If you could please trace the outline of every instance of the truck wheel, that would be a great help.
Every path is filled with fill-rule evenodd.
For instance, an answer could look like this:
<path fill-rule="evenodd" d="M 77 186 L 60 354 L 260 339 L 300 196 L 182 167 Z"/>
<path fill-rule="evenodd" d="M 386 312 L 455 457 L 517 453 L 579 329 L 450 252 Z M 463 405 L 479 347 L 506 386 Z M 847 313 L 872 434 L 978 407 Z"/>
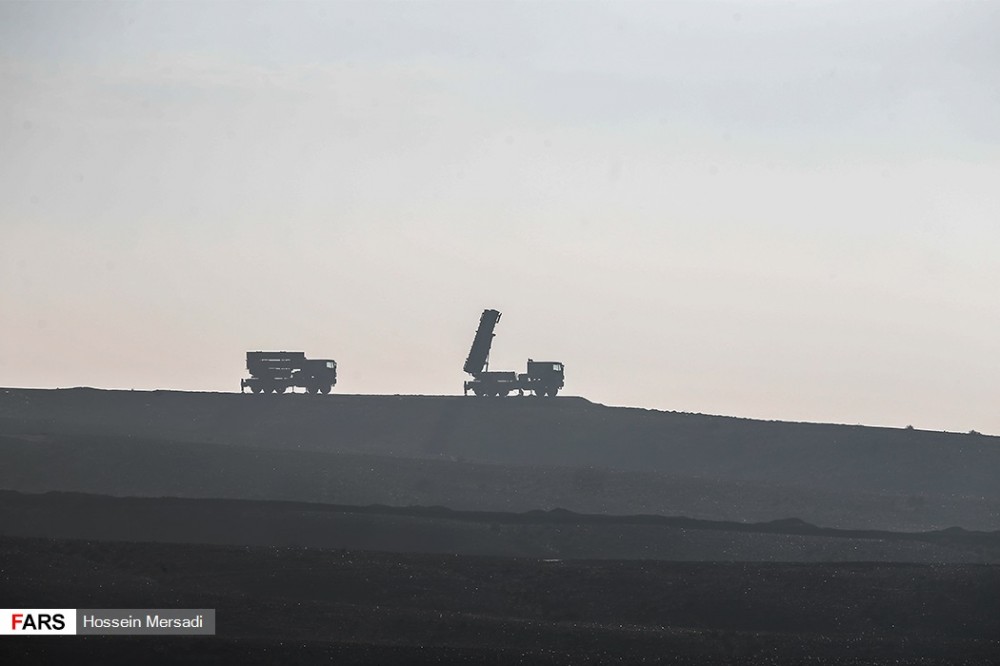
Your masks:
<path fill-rule="evenodd" d="M 256 385 L 252 387 L 252 389 L 253 393 L 258 394 L 262 393 L 264 389 L 260 385 Z"/>
<path fill-rule="evenodd" d="M 547 392 L 543 389 L 538 388 L 540 389 L 535 389 L 533 393 L 535 397 L 543 397 L 546 393 Z"/>
<path fill-rule="evenodd" d="M 322 387 L 321 386 L 320 391 L 324 394 L 329 394 L 331 390 L 332 387 L 330 385 L 326 385 Z"/>
<path fill-rule="evenodd" d="M 272 387 L 272 392 L 276 394 L 282 393 L 284 392 L 282 388 L 277 386 L 273 386 L 275 387 Z"/>
<path fill-rule="evenodd" d="M 509 392 L 506 390 L 502 389 L 498 389 L 496 393 L 497 398 L 498 397 L 507 397 Z"/>
<path fill-rule="evenodd" d="M 555 397 L 558 393 L 558 389 L 557 388 L 553 388 L 548 391 L 547 392 L 547 396 L 551 397 Z"/>

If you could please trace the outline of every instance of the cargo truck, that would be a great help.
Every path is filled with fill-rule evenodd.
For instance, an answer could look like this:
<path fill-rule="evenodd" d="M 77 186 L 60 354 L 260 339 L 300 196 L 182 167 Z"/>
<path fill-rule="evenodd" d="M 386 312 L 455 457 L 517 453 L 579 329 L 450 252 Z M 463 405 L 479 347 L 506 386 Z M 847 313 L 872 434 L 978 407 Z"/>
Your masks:
<path fill-rule="evenodd" d="M 337 381 L 337 363 L 331 359 L 307 359 L 304 352 L 272 351 L 247 351 L 246 356 L 246 366 L 251 378 L 241 379 L 241 393 L 249 389 L 255 393 L 285 393 L 289 388 L 300 387 L 311 393 L 329 393 Z"/>

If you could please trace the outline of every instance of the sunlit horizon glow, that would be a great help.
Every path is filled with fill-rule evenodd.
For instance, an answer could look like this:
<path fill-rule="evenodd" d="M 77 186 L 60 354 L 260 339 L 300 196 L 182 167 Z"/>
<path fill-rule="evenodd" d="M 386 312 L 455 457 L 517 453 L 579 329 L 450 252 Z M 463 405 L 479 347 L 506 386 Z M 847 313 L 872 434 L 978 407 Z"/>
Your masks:
<path fill-rule="evenodd" d="M 672 2 L 668 3 L 0 3 L 0 255 L 0 386 L 238 391 L 247 349 L 286 349 L 338 360 L 341 394 L 461 394 L 463 361 L 483 308 L 501 309 L 491 367 L 523 371 L 526 358 L 562 360 L 567 370 L 565 393 L 604 404 L 757 418 L 1000 433 L 997 348 L 1000 227 L 1000 4 L 901 1 L 877 3 Z"/>

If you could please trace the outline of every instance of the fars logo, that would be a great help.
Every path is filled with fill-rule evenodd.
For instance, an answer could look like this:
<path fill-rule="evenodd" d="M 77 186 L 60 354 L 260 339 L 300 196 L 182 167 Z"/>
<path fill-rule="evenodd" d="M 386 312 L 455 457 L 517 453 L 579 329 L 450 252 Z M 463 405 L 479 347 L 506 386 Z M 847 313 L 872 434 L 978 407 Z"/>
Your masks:
<path fill-rule="evenodd" d="M 76 609 L 0 609 L 0 635 L 33 635 L 76 634 Z"/>

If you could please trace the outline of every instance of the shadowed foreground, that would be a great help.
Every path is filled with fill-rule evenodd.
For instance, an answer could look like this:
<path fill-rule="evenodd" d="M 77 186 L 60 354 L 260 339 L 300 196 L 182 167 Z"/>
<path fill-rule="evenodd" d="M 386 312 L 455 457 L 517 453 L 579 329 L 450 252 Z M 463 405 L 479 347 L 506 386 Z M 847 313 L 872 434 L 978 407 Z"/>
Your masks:
<path fill-rule="evenodd" d="M 15 659 L 110 659 L 109 663 L 165 663 L 180 659 L 234 658 L 246 663 L 331 659 L 338 663 L 710 663 L 799 663 L 808 655 L 816 663 L 876 663 L 987 664 L 1000 657 L 999 566 L 971 565 L 674 563 L 666 562 L 569 561 L 266 548 L 67 541 L 2 538 L 0 542 L 0 592 L 13 608 L 49 598 L 65 607 L 216 607 L 218 636 L 194 639 L 62 638 L 6 640 L 4 646 Z"/>

